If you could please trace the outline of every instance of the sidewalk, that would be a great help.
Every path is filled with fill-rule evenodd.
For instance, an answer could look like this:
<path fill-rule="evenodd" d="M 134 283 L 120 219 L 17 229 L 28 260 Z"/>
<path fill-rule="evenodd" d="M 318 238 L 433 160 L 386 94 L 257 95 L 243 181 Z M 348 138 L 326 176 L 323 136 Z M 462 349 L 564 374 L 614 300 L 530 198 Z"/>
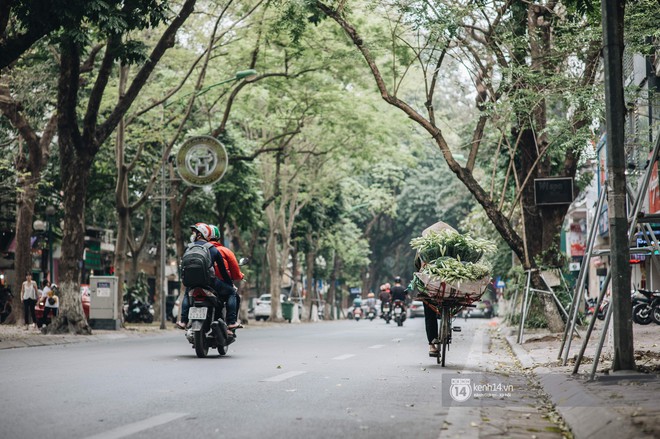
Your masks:
<path fill-rule="evenodd" d="M 115 331 L 111 330 L 93 330 L 92 335 L 58 334 L 53 335 L 47 334 L 42 334 L 39 329 L 31 328 L 27 330 L 22 326 L 8 325 L 0 325 L 0 350 L 6 349 L 63 344 L 78 343 L 101 340 L 121 339 L 131 337 L 154 336 L 177 331 L 169 321 L 166 329 L 161 330 L 159 322 L 149 325 L 127 325 L 127 328 Z"/>
<path fill-rule="evenodd" d="M 523 367 L 533 373 L 577 439 L 596 438 L 601 439 L 660 438 L 660 326 L 653 324 L 646 326 L 634 325 L 635 353 L 638 371 L 611 373 L 611 351 L 605 342 L 602 359 L 598 366 L 595 381 L 589 381 L 595 351 L 599 340 L 602 322 L 598 321 L 591 337 L 578 373 L 572 374 L 576 357 L 583 343 L 582 339 L 573 339 L 567 366 L 563 366 L 558 358 L 563 334 L 553 334 L 546 332 L 526 333 L 522 344 L 517 344 L 518 328 L 500 327 L 506 339 Z"/>
<path fill-rule="evenodd" d="M 6 349 L 75 343 L 103 340 L 113 340 L 133 337 L 156 336 L 174 333 L 178 333 L 183 335 L 183 331 L 174 327 L 171 322 L 167 322 L 166 329 L 160 329 L 160 322 L 155 322 L 151 324 L 126 324 L 125 329 L 115 330 L 102 330 L 94 329 L 91 335 L 58 334 L 54 335 L 42 334 L 39 329 L 30 328 L 26 331 L 23 326 L 0 324 L 0 350 Z M 290 324 L 285 322 L 258 322 L 251 319 L 243 330 L 288 325 Z"/>

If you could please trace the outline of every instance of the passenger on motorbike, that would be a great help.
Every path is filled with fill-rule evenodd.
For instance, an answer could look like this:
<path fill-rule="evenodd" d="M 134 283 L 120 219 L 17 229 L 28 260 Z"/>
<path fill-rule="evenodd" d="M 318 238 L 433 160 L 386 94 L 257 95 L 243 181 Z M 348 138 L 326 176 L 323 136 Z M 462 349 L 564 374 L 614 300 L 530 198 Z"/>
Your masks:
<path fill-rule="evenodd" d="M 381 316 L 383 312 L 383 306 L 386 304 L 390 303 L 391 299 L 391 294 L 389 288 L 389 284 L 384 284 L 380 286 L 380 289 L 379 298 L 381 302 Z"/>
<path fill-rule="evenodd" d="M 214 269 L 216 277 L 225 281 L 233 286 L 237 286 L 236 283 L 241 281 L 244 277 L 234 253 L 228 248 L 223 245 L 219 240 L 221 238 L 218 226 L 211 225 L 212 234 L 209 241 L 220 253 L 224 262 L 224 271 L 218 265 L 214 265 Z M 240 309 L 240 297 L 235 290 L 236 310 Z M 232 325 L 228 325 L 228 329 L 234 329 L 240 325 L 240 323 L 235 323 Z"/>
<path fill-rule="evenodd" d="M 369 292 L 366 300 L 365 303 L 368 309 L 370 310 L 373 308 L 375 308 L 376 302 L 375 296 L 373 292 Z"/>
<path fill-rule="evenodd" d="M 391 298 L 393 302 L 398 300 L 402 301 L 403 311 L 405 314 L 406 308 L 405 303 L 408 297 L 408 291 L 404 286 L 403 288 L 401 277 L 397 276 L 394 279 L 394 284 L 390 290 L 391 294 Z"/>
<path fill-rule="evenodd" d="M 240 326 L 237 322 L 237 304 L 235 287 L 213 276 L 208 287 L 220 298 L 225 301 L 226 311 L 226 317 L 228 329 L 234 329 Z M 208 243 L 212 235 L 212 231 L 211 227 L 204 223 L 197 223 L 190 227 L 192 231 L 190 239 L 191 243 L 201 245 Z M 189 288 L 186 288 L 182 303 L 181 321 L 176 324 L 180 329 L 185 329 L 188 324 L 188 312 L 190 307 L 188 295 Z M 220 266 L 225 267 L 224 260 L 220 252 L 215 246 L 210 246 L 209 251 L 214 270 Z"/>

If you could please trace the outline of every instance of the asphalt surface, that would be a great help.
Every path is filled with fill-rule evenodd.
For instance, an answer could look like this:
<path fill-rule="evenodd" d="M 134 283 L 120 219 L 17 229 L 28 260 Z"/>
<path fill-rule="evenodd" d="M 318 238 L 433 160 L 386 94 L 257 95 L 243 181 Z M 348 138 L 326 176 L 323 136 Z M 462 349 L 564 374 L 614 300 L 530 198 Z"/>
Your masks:
<path fill-rule="evenodd" d="M 323 322 L 315 324 L 285 324 L 240 330 L 239 339 L 224 358 L 211 351 L 209 358 L 198 359 L 181 332 L 166 331 L 146 337 L 100 337 L 87 342 L 0 350 L 0 438 L 182 438 L 186 437 L 251 438 L 333 438 L 356 437 L 383 438 L 400 437 L 423 438 L 452 437 L 531 437 L 532 425 L 537 437 L 562 437 L 535 390 L 528 387 L 525 375 L 517 375 L 514 357 L 503 348 L 504 342 L 492 338 L 494 328 L 488 320 L 476 319 L 458 322 L 464 330 L 456 334 L 443 369 L 428 354 L 422 319 L 408 319 L 403 327 L 385 324 L 382 320 Z M 442 379 L 488 370 L 515 383 L 518 400 L 497 407 L 457 406 L 447 396 L 447 384 Z"/>

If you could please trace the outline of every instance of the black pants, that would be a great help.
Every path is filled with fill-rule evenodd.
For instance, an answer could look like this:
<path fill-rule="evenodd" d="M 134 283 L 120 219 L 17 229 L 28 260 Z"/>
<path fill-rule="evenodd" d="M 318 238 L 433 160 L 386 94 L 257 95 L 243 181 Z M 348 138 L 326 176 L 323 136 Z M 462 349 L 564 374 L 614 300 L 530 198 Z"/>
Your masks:
<path fill-rule="evenodd" d="M 441 317 L 425 302 L 423 302 L 425 321 L 426 332 L 429 345 L 430 343 L 438 337 L 438 332 L 439 328 L 438 323 L 438 319 Z"/>
<path fill-rule="evenodd" d="M 48 316 L 52 311 L 53 317 L 56 317 L 58 313 L 59 308 L 45 307 L 44 308 L 43 315 L 41 320 L 38 326 L 40 327 L 45 325 L 48 321 Z"/>
<path fill-rule="evenodd" d="M 36 324 L 37 320 L 35 311 L 36 299 L 26 299 L 23 301 L 24 311 L 24 315 L 25 325 L 29 324 L 29 317 L 33 318 L 32 319 L 32 323 Z"/>

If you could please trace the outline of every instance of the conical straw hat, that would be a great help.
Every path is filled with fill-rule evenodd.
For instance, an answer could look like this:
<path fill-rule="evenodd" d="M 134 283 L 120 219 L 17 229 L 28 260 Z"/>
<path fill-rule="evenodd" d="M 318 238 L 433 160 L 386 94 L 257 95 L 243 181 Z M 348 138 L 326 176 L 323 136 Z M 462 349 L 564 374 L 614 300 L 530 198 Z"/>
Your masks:
<path fill-rule="evenodd" d="M 444 230 L 448 229 L 452 231 L 457 232 L 453 227 L 441 221 L 439 221 L 427 228 L 422 232 L 422 236 L 426 236 L 432 231 L 438 233 Z"/>

